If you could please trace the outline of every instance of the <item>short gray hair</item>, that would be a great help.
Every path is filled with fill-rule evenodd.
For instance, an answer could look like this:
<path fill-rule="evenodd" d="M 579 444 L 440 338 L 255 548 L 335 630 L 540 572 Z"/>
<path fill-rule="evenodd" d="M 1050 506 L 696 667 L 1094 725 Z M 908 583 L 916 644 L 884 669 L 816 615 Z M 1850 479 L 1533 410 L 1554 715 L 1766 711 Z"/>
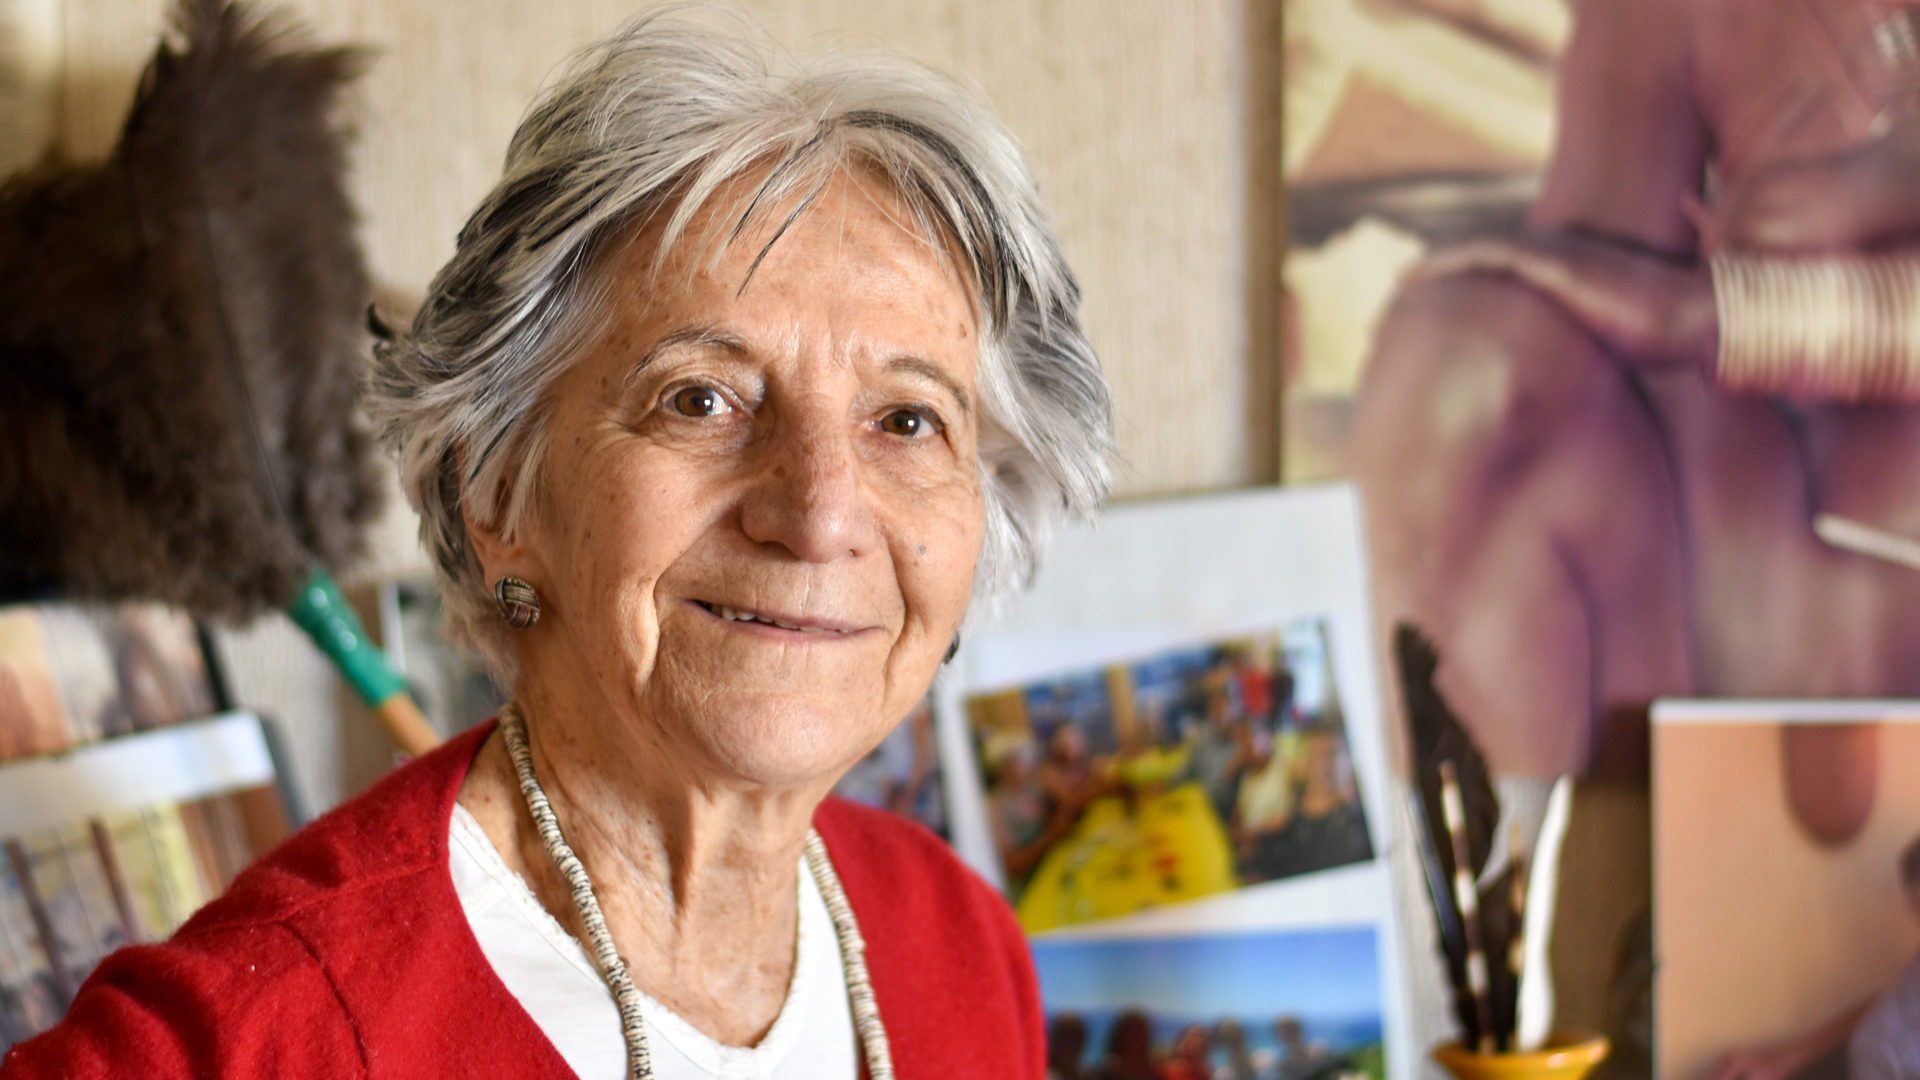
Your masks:
<path fill-rule="evenodd" d="M 987 524 L 974 592 L 990 609 L 1031 579 L 1057 521 L 1092 514 L 1108 494 L 1113 443 L 1111 395 L 1079 320 L 1079 295 L 1014 136 L 981 104 L 955 85 L 921 68 L 885 58 L 838 53 L 800 62 L 783 55 L 742 19 L 716 29 L 690 11 L 676 10 L 644 18 L 578 56 L 524 118 L 509 146 L 502 178 L 461 230 L 455 254 L 436 276 L 409 332 L 376 348 L 368 411 L 398 458 L 402 486 L 421 517 L 421 539 L 435 562 L 451 635 L 480 649 L 504 684 L 514 678 L 512 651 L 462 522 L 463 503 L 475 520 L 510 536 L 529 504 L 545 449 L 548 390 L 600 327 L 609 303 L 597 258 L 615 239 L 646 223 L 658 226 L 657 272 L 701 209 L 734 180 L 754 178 L 722 246 L 775 208 L 796 207 L 774 230 L 775 239 L 841 169 L 864 165 L 893 186 L 921 234 L 960 263 L 976 298 L 980 326 L 981 473 Z"/>

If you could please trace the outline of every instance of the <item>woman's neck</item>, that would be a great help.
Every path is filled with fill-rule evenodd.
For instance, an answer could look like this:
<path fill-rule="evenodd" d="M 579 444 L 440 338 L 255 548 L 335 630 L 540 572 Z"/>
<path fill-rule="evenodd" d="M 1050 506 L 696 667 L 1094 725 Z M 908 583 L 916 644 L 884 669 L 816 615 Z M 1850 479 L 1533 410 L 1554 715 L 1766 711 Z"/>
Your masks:
<path fill-rule="evenodd" d="M 793 968 L 797 920 L 797 874 L 818 793 L 761 791 L 697 775 L 620 725 L 582 723 L 561 709 L 534 703 L 524 711 L 536 775 L 555 811 L 566 839 L 587 870 L 610 932 L 638 988 L 723 1044 L 754 1045 L 779 1016 Z M 523 877 L 544 907 L 585 946 L 584 926 L 563 878 L 540 841 L 500 734 L 486 741 L 459 795 L 511 868 Z"/>

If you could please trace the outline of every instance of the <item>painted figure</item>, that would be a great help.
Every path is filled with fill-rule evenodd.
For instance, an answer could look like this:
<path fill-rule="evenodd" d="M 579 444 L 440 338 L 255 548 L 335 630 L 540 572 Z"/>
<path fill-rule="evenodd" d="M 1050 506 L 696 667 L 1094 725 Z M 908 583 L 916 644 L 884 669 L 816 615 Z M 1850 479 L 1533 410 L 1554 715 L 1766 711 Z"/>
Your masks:
<path fill-rule="evenodd" d="M 1502 771 L 1644 773 L 1646 703 L 1658 695 L 1840 696 L 1920 694 L 1920 573 L 1823 542 L 1814 521 L 1829 514 L 1897 535 L 1920 535 L 1920 251 L 1920 10 L 1879 0 L 1608 0 L 1580 5 L 1561 75 L 1558 141 L 1525 233 L 1441 252 L 1409 277 L 1376 337 L 1357 410 L 1352 466 L 1365 492 L 1383 634 L 1408 619 L 1431 633 L 1445 656 L 1439 682 Z M 1795 747 L 1788 782 L 1804 825 L 1836 842 L 1859 826 L 1871 797 L 1871 730 L 1836 730 Z"/>

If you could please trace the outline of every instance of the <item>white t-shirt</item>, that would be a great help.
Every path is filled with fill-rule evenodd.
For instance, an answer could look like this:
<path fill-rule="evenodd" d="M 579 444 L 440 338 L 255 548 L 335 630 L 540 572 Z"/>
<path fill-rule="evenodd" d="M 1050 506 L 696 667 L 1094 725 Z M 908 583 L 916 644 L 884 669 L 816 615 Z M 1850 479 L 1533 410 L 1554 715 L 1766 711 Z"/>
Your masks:
<path fill-rule="evenodd" d="M 465 916 L 494 971 L 581 1080 L 626 1080 L 626 1049 L 614 1000 L 586 951 L 539 903 L 523 880 L 510 870 L 469 811 L 456 803 L 450 826 L 450 870 Z M 709 1037 L 653 999 L 642 994 L 649 1053 L 658 1080 L 854 1080 L 859 1074 L 857 1042 L 846 992 L 842 961 L 831 917 L 803 857 L 799 874 L 799 915 L 795 965 L 782 1011 L 764 1039 L 754 1047 L 729 1047 Z"/>

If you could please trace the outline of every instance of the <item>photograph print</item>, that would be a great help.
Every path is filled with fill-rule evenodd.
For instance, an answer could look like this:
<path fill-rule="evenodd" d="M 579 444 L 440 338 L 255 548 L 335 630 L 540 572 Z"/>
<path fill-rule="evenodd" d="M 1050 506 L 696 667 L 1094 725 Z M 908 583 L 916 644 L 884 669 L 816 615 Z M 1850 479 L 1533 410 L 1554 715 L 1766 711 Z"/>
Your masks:
<path fill-rule="evenodd" d="M 1323 620 L 1303 618 L 1263 632 L 1175 648 L 971 696 L 965 702 L 985 783 L 986 810 L 1011 898 L 1028 932 L 1105 919 L 1370 859 L 1376 850 L 1363 811 Z"/>
<path fill-rule="evenodd" d="M 1654 936 L 1655 940 L 1654 1076 L 1678 1078 L 1743 1074 L 1829 1079 L 1913 1076 L 1920 1067 L 1920 783 L 1920 701 L 1656 701 L 1653 713 Z"/>
<path fill-rule="evenodd" d="M 1046 938 L 1033 943 L 1048 1026 L 1049 1076 L 1058 1080 L 1117 1080 L 1141 1076 L 1162 1080 L 1342 1080 L 1385 1077 L 1383 1001 L 1377 935 L 1371 926 L 1329 926 L 1169 937 L 1104 939 Z"/>

